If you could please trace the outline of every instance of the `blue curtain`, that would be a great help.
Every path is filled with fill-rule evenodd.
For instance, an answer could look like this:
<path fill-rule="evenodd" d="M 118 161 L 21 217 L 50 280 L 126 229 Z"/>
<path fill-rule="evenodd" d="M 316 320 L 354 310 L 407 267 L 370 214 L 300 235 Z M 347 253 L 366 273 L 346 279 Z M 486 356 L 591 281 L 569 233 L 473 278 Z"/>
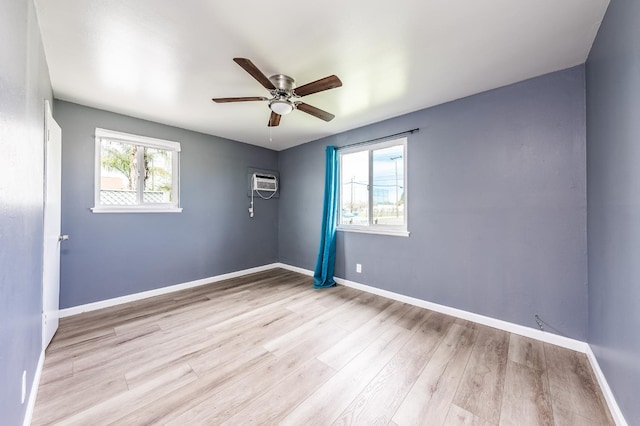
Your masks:
<path fill-rule="evenodd" d="M 327 146 L 326 151 L 326 170 L 323 215 L 319 252 L 314 273 L 314 288 L 325 288 L 335 286 L 334 275 L 336 248 L 336 231 L 338 212 L 338 161 L 337 148 L 333 146 Z"/>

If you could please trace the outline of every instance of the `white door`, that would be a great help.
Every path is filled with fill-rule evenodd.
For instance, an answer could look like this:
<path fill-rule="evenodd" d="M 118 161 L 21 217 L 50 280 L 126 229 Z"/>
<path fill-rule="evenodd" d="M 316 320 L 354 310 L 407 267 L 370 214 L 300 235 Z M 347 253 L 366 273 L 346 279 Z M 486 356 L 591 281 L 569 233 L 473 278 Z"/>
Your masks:
<path fill-rule="evenodd" d="M 47 100 L 45 110 L 45 192 L 44 215 L 43 302 L 43 351 L 48 346 L 58 327 L 59 312 L 60 260 L 60 243 L 66 236 L 60 236 L 61 224 L 61 129 L 52 116 L 50 106 Z"/>

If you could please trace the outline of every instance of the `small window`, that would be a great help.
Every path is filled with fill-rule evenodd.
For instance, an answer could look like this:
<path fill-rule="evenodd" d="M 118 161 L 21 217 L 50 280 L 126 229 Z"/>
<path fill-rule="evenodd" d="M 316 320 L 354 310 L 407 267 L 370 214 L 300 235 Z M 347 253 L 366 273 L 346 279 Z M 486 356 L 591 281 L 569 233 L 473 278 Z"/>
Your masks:
<path fill-rule="evenodd" d="M 117 132 L 98 128 L 96 132 L 95 195 L 95 207 L 91 210 L 96 213 L 113 212 L 179 212 L 179 165 L 180 143 Z"/>
<path fill-rule="evenodd" d="M 344 230 L 408 236 L 407 227 L 406 172 L 406 138 L 402 138 L 340 151 L 340 178 L 339 229 Z"/>

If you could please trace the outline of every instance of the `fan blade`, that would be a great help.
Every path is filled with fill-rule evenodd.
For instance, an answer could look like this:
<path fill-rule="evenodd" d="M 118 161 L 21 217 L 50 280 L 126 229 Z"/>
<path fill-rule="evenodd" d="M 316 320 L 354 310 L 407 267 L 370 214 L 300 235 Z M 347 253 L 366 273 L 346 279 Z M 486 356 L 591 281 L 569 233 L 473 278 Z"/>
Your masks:
<path fill-rule="evenodd" d="M 332 120 L 336 116 L 332 114 L 322 110 L 318 108 L 302 102 L 296 104 L 297 109 L 309 114 L 313 116 L 328 122 Z"/>
<path fill-rule="evenodd" d="M 234 58 L 233 60 L 239 65 L 253 77 L 268 90 L 276 90 L 275 86 L 271 82 L 249 59 L 243 58 Z"/>
<path fill-rule="evenodd" d="M 336 75 L 332 75 L 321 79 L 301 86 L 294 89 L 295 94 L 301 97 L 304 96 L 315 93 L 335 88 L 343 86 L 341 81 Z"/>
<path fill-rule="evenodd" d="M 252 101 L 265 101 L 269 99 L 265 97 L 233 97 L 231 98 L 213 98 L 212 101 L 219 103 L 239 102 Z"/>
<path fill-rule="evenodd" d="M 280 120 L 282 116 L 274 112 L 271 112 L 270 119 L 269 117 L 268 127 L 274 127 L 279 125 L 280 121 Z"/>

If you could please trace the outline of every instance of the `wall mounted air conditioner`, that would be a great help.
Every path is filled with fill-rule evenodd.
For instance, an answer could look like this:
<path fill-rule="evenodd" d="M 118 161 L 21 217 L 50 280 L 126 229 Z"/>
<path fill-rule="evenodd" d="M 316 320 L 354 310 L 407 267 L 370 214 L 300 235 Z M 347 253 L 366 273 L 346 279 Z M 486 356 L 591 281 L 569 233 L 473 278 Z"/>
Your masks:
<path fill-rule="evenodd" d="M 275 175 L 255 173 L 254 172 L 252 182 L 253 182 L 252 187 L 253 191 L 276 192 L 278 188 L 277 178 Z"/>

